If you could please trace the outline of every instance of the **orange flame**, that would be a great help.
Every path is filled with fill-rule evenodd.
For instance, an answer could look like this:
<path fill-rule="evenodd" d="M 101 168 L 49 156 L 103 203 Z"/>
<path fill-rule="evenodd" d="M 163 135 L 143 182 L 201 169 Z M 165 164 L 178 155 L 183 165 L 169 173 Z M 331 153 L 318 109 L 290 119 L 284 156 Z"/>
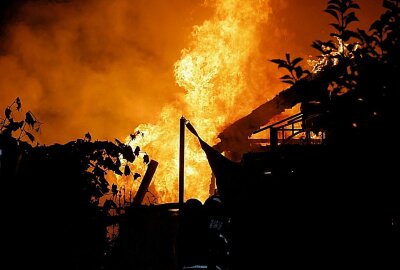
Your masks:
<path fill-rule="evenodd" d="M 267 1 L 216 0 L 215 4 L 215 14 L 211 19 L 206 21 L 200 26 L 195 26 L 192 35 L 192 40 L 190 46 L 182 51 L 181 59 L 175 63 L 175 76 L 177 84 L 185 89 L 186 93 L 182 99 L 173 104 L 163 108 L 159 121 L 153 125 L 141 125 L 137 128 L 145 134 L 141 140 L 133 143 L 139 143 L 150 155 L 154 159 L 160 162 L 154 181 L 155 189 L 162 202 L 177 201 L 179 130 L 179 117 L 184 114 L 194 125 L 204 140 L 212 144 L 217 142 L 216 136 L 225 126 L 249 111 L 257 104 L 257 97 L 250 98 L 247 92 L 251 90 L 248 83 L 252 70 L 252 57 L 256 57 L 259 41 L 258 26 L 267 19 Z M 185 161 L 185 199 L 194 197 L 204 201 L 208 196 L 211 172 L 205 156 L 198 144 L 195 137 L 188 134 L 186 138 Z"/>

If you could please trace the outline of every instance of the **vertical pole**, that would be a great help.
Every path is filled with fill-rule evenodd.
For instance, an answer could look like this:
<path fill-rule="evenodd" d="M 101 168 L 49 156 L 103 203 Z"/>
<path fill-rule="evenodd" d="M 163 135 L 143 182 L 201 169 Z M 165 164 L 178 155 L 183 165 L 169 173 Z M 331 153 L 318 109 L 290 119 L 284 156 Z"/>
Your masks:
<path fill-rule="evenodd" d="M 179 270 L 183 269 L 184 262 L 183 253 L 184 245 L 183 241 L 184 235 L 184 230 L 183 226 L 184 220 L 184 190 L 184 157 L 185 135 L 185 130 L 186 120 L 183 115 L 180 119 L 180 131 L 179 154 L 179 228 L 177 245 L 177 269 Z"/>
<path fill-rule="evenodd" d="M 311 142 L 311 134 L 309 130 L 306 130 L 306 140 L 307 144 L 310 144 Z"/>
<path fill-rule="evenodd" d="M 278 132 L 276 128 L 272 127 L 270 129 L 270 146 L 271 150 L 275 150 L 277 148 L 278 144 Z"/>
<path fill-rule="evenodd" d="M 185 135 L 185 131 L 186 119 L 182 116 L 180 119 L 180 134 L 179 155 L 179 206 L 180 210 L 182 210 L 184 201 L 184 159 Z"/>

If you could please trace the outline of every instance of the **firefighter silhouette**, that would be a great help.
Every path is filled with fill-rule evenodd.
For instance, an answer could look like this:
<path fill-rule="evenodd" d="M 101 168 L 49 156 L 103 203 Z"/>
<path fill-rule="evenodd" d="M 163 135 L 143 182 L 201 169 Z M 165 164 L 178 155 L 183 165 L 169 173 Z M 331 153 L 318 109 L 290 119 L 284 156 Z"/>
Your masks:
<path fill-rule="evenodd" d="M 225 208 L 219 196 L 213 195 L 205 201 L 203 206 L 199 200 L 191 199 L 185 203 L 184 225 L 184 264 L 183 269 L 198 269 L 227 270 L 229 263 L 229 232 L 230 218 L 226 213 Z"/>
<path fill-rule="evenodd" d="M 216 269 L 220 270 L 224 269 L 228 269 L 229 264 L 230 246 L 230 237 L 229 232 L 230 222 L 230 218 L 221 199 L 218 195 L 214 195 L 205 200 L 204 206 L 206 214 L 207 222 L 207 241 L 208 251 L 207 253 L 208 257 L 207 261 L 208 265 L 208 269 Z"/>

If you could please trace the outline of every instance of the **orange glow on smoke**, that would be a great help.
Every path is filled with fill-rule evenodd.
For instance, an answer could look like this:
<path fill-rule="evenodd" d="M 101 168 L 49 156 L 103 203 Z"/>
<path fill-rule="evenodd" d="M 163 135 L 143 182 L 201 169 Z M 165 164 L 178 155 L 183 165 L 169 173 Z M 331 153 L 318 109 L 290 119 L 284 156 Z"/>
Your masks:
<path fill-rule="evenodd" d="M 204 140 L 211 144 L 215 144 L 218 133 L 227 125 L 248 112 L 258 104 L 259 100 L 249 93 L 255 85 L 251 86 L 249 80 L 254 71 L 253 67 L 258 56 L 259 34 L 259 24 L 267 20 L 267 1 L 217 0 L 215 4 L 215 13 L 213 17 L 193 29 L 191 42 L 188 47 L 182 50 L 182 56 L 175 64 L 175 77 L 177 84 L 185 89 L 185 95 L 176 103 L 164 107 L 157 123 L 153 125 L 141 125 L 137 128 L 144 133 L 144 137 L 132 143 L 139 143 L 150 155 L 154 159 L 160 162 L 154 181 L 154 189 L 162 202 L 177 201 L 179 128 L 179 119 L 182 114 L 194 125 Z M 204 201 L 208 196 L 211 174 L 205 155 L 200 148 L 196 139 L 193 135 L 186 133 L 185 166 L 185 199 L 192 198 L 197 198 Z"/>

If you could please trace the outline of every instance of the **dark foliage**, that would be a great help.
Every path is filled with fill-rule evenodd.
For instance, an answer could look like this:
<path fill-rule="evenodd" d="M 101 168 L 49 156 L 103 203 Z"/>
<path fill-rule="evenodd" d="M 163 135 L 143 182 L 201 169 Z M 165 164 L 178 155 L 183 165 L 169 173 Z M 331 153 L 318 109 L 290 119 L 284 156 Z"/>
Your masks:
<path fill-rule="evenodd" d="M 307 120 L 302 123 L 305 130 L 324 133 L 326 137 L 323 145 L 280 145 L 274 151 L 263 153 L 248 153 L 242 160 L 244 175 L 237 178 L 238 188 L 232 192 L 237 201 L 233 203 L 234 244 L 232 269 L 253 269 L 275 267 L 290 268 L 303 266 L 315 268 L 350 265 L 357 269 L 373 265 L 380 269 L 399 268 L 400 212 L 399 181 L 397 175 L 396 157 L 398 152 L 394 127 L 398 121 L 400 44 L 400 0 L 383 0 L 383 7 L 387 9 L 371 26 L 369 31 L 360 30 L 354 31 L 348 29 L 351 23 L 358 20 L 355 11 L 360 7 L 351 0 L 329 0 L 326 12 L 335 20 L 331 25 L 335 31 L 329 35 L 338 41 L 314 41 L 312 46 L 320 53 L 312 74 L 295 80 L 292 73 L 280 79 L 291 79 L 291 90 L 298 90 L 294 104 L 301 103 L 301 111 Z M 286 60 L 275 59 L 271 61 L 291 72 L 293 67 L 288 56 Z M 259 243 L 265 244 L 262 249 L 254 248 Z M 243 189 L 243 182 L 250 191 Z"/>
<path fill-rule="evenodd" d="M 394 101 L 396 98 L 399 87 L 399 81 L 397 77 L 399 73 L 400 49 L 399 38 L 400 34 L 399 11 L 399 0 L 383 0 L 383 5 L 387 10 L 371 25 L 369 32 L 362 30 L 353 31 L 349 30 L 349 25 L 358 19 L 354 11 L 360 8 L 353 0 L 329 0 L 325 12 L 334 18 L 335 22 L 330 24 L 335 30 L 330 36 L 336 38 L 337 42 L 330 40 L 325 42 L 318 40 L 314 41 L 312 45 L 320 54 L 314 64 L 313 74 L 306 73 L 299 69 L 299 76 L 295 76 L 296 65 L 302 58 L 297 58 L 291 62 L 289 54 L 286 54 L 286 60 L 275 59 L 271 61 L 288 70 L 290 74 L 282 77 L 283 82 L 289 83 L 300 89 L 309 88 L 306 93 L 302 93 L 302 112 L 307 115 L 314 114 L 321 114 L 313 123 L 314 131 L 326 131 L 333 141 L 342 142 L 337 140 L 340 136 L 344 140 L 361 135 L 370 134 L 372 138 L 393 119 L 396 114 Z"/>
<path fill-rule="evenodd" d="M 311 73 L 307 70 L 305 70 L 300 66 L 297 65 L 304 59 L 300 57 L 294 59 L 291 62 L 290 54 L 286 52 L 286 60 L 276 59 L 269 60 L 272 62 L 278 64 L 278 68 L 285 68 L 289 73 L 289 75 L 285 75 L 280 78 L 282 82 L 287 83 L 292 85 L 296 83 L 299 80 L 304 78 Z"/>
<path fill-rule="evenodd" d="M 109 212 L 113 208 L 119 211 L 116 203 L 111 200 L 106 200 L 104 206 L 99 205 L 100 198 L 110 192 L 115 195 L 119 192 L 118 187 L 113 184 L 111 192 L 106 176 L 107 172 L 128 176 L 132 175 L 132 181 L 141 176 L 137 173 L 131 171 L 131 162 L 135 160 L 135 155 L 131 147 L 116 140 L 117 144 L 107 141 L 92 141 L 91 135 L 87 133 L 84 138 L 61 145 L 41 146 L 33 147 L 22 139 L 25 135 L 32 143 L 36 138 L 26 129 L 38 129 L 40 123 L 31 111 L 25 112 L 25 120 L 15 121 L 15 114 L 21 110 L 21 101 L 17 98 L 5 111 L 5 117 L 2 121 L 0 139 L 1 158 L 0 169 L 1 181 L 5 190 L 10 190 L 3 198 L 3 204 L 8 206 L 5 218 L 10 228 L 6 242 L 9 247 L 10 256 L 23 256 L 30 259 L 13 262 L 16 269 L 22 269 L 27 265 L 31 268 L 52 269 L 100 269 L 105 262 L 110 247 L 110 243 L 107 237 L 107 227 L 116 222 L 110 219 Z M 53 265 L 55 260 L 58 265 Z"/>
<path fill-rule="evenodd" d="M 396 123 L 398 106 L 400 49 L 399 38 L 399 0 L 383 0 L 383 6 L 387 9 L 368 31 L 362 30 L 352 31 L 347 27 L 358 20 L 355 11 L 360 7 L 351 0 L 329 0 L 326 12 L 335 20 L 331 25 L 335 31 L 331 34 L 337 41 L 314 41 L 313 46 L 321 54 L 312 74 L 298 66 L 302 58 L 292 59 L 288 53 L 285 60 L 277 59 L 270 60 L 289 72 L 281 81 L 301 90 L 302 113 L 314 116 L 312 126 L 314 132 L 324 131 L 327 135 L 326 144 L 321 147 L 283 147 L 262 157 L 249 155 L 243 159 L 243 166 L 251 172 L 240 179 L 237 190 L 232 190 L 237 201 L 229 205 L 232 215 L 232 269 L 264 268 L 278 263 L 289 268 L 314 265 L 319 268 L 332 263 L 341 267 L 350 260 L 359 269 L 365 259 L 386 258 L 379 263 L 390 262 L 393 250 L 386 240 L 398 246 L 399 234 L 398 184 L 395 160 L 390 156 L 397 156 L 389 128 Z M 135 267 L 139 269 L 162 269 L 172 269 L 176 266 L 171 258 L 175 256 L 177 216 L 154 208 L 129 208 L 121 227 L 122 238 L 118 238 L 112 264 L 106 264 L 104 255 L 110 251 L 105 229 L 111 223 L 108 212 L 119 207 L 112 199 L 106 200 L 102 208 L 98 205 L 99 198 L 108 192 L 116 197 L 120 191 L 116 185 L 110 186 L 104 177 L 108 171 L 121 175 L 132 175 L 134 180 L 142 176 L 138 172 L 133 172 L 129 164 L 139 157 L 142 150 L 138 146 L 134 149 L 118 140 L 111 142 L 94 141 L 88 132 L 84 138 L 62 145 L 32 147 L 24 138 L 33 142 L 35 132 L 39 131 L 40 123 L 31 111 L 25 112 L 25 117 L 17 121 L 16 115 L 21 112 L 21 102 L 18 98 L 5 109 L 0 129 L 0 174 L 3 187 L 4 223 L 8 226 L 4 242 L 11 259 L 17 256 L 24 259 L 12 262 L 13 268 L 68 269 L 124 269 Z M 131 141 L 143 134 L 137 132 L 130 135 Z M 145 154 L 142 161 L 149 164 L 149 156 Z M 380 248 L 386 257 L 377 256 Z M 243 180 L 248 188 L 243 188 Z"/>
<path fill-rule="evenodd" d="M 383 1 L 387 11 L 371 27 L 371 32 L 349 30 L 349 25 L 358 20 L 355 13 L 359 6 L 351 0 L 329 0 L 326 12 L 336 20 L 332 24 L 334 41 L 315 41 L 312 46 L 321 54 L 317 60 L 312 74 L 299 67 L 302 58 L 292 59 L 288 53 L 284 60 L 274 59 L 270 61 L 289 72 L 280 80 L 291 85 L 272 106 L 279 107 L 279 101 L 287 102 L 287 109 L 301 102 L 301 112 L 312 120 L 303 123 L 304 128 L 317 133 L 323 131 L 327 137 L 322 145 L 281 145 L 272 151 L 259 153 L 249 152 L 242 157 L 240 171 L 232 177 L 216 176 L 227 180 L 229 189 L 222 198 L 232 219 L 230 230 L 231 240 L 228 269 L 244 269 L 293 268 L 323 268 L 349 266 L 359 269 L 376 264 L 379 269 L 398 268 L 400 230 L 399 223 L 399 182 L 394 176 L 397 168 L 393 141 L 389 138 L 391 126 L 396 123 L 399 85 L 399 1 Z M 121 229 L 122 238 L 117 241 L 117 251 L 110 269 L 174 269 L 177 267 L 163 257 L 171 251 L 164 247 L 172 232 L 164 233 L 178 222 L 164 219 L 162 226 L 152 218 L 168 213 L 144 208 L 131 208 Z M 210 259 L 203 255 L 211 242 L 200 233 L 204 228 L 199 220 L 201 214 L 197 213 L 193 216 L 184 208 L 182 225 L 189 232 L 183 240 L 183 261 L 189 260 L 188 265 L 210 265 Z M 232 174 L 231 168 L 224 170 L 220 163 L 209 158 L 209 162 L 217 166 L 227 175 Z"/>
<path fill-rule="evenodd" d="M 25 119 L 18 121 L 17 116 L 13 114 L 20 114 L 22 108 L 21 101 L 19 97 L 17 97 L 12 104 L 7 107 L 6 108 L 4 113 L 6 118 L 2 118 L 0 124 L 0 134 L 5 136 L 10 137 L 19 132 L 19 134 L 17 137 L 17 141 L 21 141 L 25 136 L 33 143 L 35 139 L 33 132 L 39 132 L 41 124 L 38 120 L 33 114 L 33 113 L 29 111 L 25 113 Z M 30 130 L 31 132 L 27 131 Z"/>

